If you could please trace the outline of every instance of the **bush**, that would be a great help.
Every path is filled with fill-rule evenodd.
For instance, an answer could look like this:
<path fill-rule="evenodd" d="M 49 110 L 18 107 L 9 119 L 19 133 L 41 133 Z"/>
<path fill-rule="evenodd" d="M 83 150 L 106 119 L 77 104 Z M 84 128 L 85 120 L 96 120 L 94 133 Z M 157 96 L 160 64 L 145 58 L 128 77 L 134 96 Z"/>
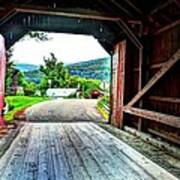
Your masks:
<path fill-rule="evenodd" d="M 103 105 L 109 106 L 110 101 L 110 97 L 106 95 L 105 97 L 104 95 L 98 103 L 99 106 L 101 107 L 105 106 Z"/>

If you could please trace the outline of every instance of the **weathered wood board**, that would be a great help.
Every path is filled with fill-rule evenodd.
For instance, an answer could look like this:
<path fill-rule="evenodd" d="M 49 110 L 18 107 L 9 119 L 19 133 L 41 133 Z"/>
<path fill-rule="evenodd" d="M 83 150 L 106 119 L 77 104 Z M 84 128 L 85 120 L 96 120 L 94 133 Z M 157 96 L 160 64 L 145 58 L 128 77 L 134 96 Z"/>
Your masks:
<path fill-rule="evenodd" d="M 146 158 L 130 147 L 107 132 L 94 123 L 81 122 L 75 123 L 27 123 L 21 130 L 21 131 L 4 155 L 0 158 L 0 179 L 3 180 L 76 180 L 122 180 L 126 179 L 130 180 L 153 180 L 155 179 L 162 180 L 166 179 L 171 180 L 175 180 L 176 178 Z"/>

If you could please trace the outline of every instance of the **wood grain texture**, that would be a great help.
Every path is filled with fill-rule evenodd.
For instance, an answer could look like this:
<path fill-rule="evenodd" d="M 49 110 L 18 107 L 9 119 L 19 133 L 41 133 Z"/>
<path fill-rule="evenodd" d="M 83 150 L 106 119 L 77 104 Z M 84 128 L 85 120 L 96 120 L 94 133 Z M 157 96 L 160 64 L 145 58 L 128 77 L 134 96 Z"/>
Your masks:
<path fill-rule="evenodd" d="M 150 161 L 130 147 L 107 132 L 95 124 L 93 123 L 80 122 L 76 123 L 29 123 L 22 127 L 21 131 L 4 155 L 0 158 L 0 179 L 3 180 L 76 180 L 106 180 L 118 180 L 122 179 L 143 180 L 152 180 L 156 179 L 163 180 L 166 178 L 169 180 L 175 180 L 176 178 L 155 164 Z"/>

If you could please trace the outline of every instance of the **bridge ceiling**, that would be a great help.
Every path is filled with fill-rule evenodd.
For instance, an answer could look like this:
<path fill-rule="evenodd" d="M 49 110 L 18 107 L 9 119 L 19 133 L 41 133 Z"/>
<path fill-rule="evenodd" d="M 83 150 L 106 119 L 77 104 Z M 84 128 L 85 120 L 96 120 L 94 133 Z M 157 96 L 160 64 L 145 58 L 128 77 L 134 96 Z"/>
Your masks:
<path fill-rule="evenodd" d="M 145 0 L 108 0 L 104 1 L 100 0 L 50 0 L 4 0 L 0 0 L 0 31 L 6 38 L 7 47 L 9 47 L 16 41 L 29 31 L 33 30 L 37 30 L 55 32 L 62 32 L 78 34 L 87 34 L 92 35 L 99 40 L 100 43 L 104 46 L 106 50 L 111 51 L 112 45 L 125 36 L 127 28 L 137 36 L 138 36 L 143 27 L 143 34 L 152 34 L 167 25 L 177 21 L 180 19 L 180 0 L 153 0 L 149 1 Z"/>

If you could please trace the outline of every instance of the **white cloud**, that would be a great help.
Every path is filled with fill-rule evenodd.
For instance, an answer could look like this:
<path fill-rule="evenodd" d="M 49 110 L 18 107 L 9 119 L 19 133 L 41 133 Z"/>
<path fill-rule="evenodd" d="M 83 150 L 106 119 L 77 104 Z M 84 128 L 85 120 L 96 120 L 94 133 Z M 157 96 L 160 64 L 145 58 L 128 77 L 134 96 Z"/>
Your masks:
<path fill-rule="evenodd" d="M 52 38 L 51 40 L 43 42 L 38 42 L 34 39 L 25 38 L 25 40 L 17 42 L 13 47 L 14 50 L 12 58 L 14 60 L 18 63 L 27 63 L 34 64 L 38 65 L 43 63 L 43 56 L 48 56 L 50 52 L 53 52 L 58 59 L 58 60 L 62 61 L 67 64 L 75 62 L 88 60 L 98 58 L 107 57 L 108 55 L 107 53 L 98 42 L 96 39 L 91 36 L 80 35 L 64 34 L 54 33 L 50 33 L 49 32 L 48 37 Z"/>

